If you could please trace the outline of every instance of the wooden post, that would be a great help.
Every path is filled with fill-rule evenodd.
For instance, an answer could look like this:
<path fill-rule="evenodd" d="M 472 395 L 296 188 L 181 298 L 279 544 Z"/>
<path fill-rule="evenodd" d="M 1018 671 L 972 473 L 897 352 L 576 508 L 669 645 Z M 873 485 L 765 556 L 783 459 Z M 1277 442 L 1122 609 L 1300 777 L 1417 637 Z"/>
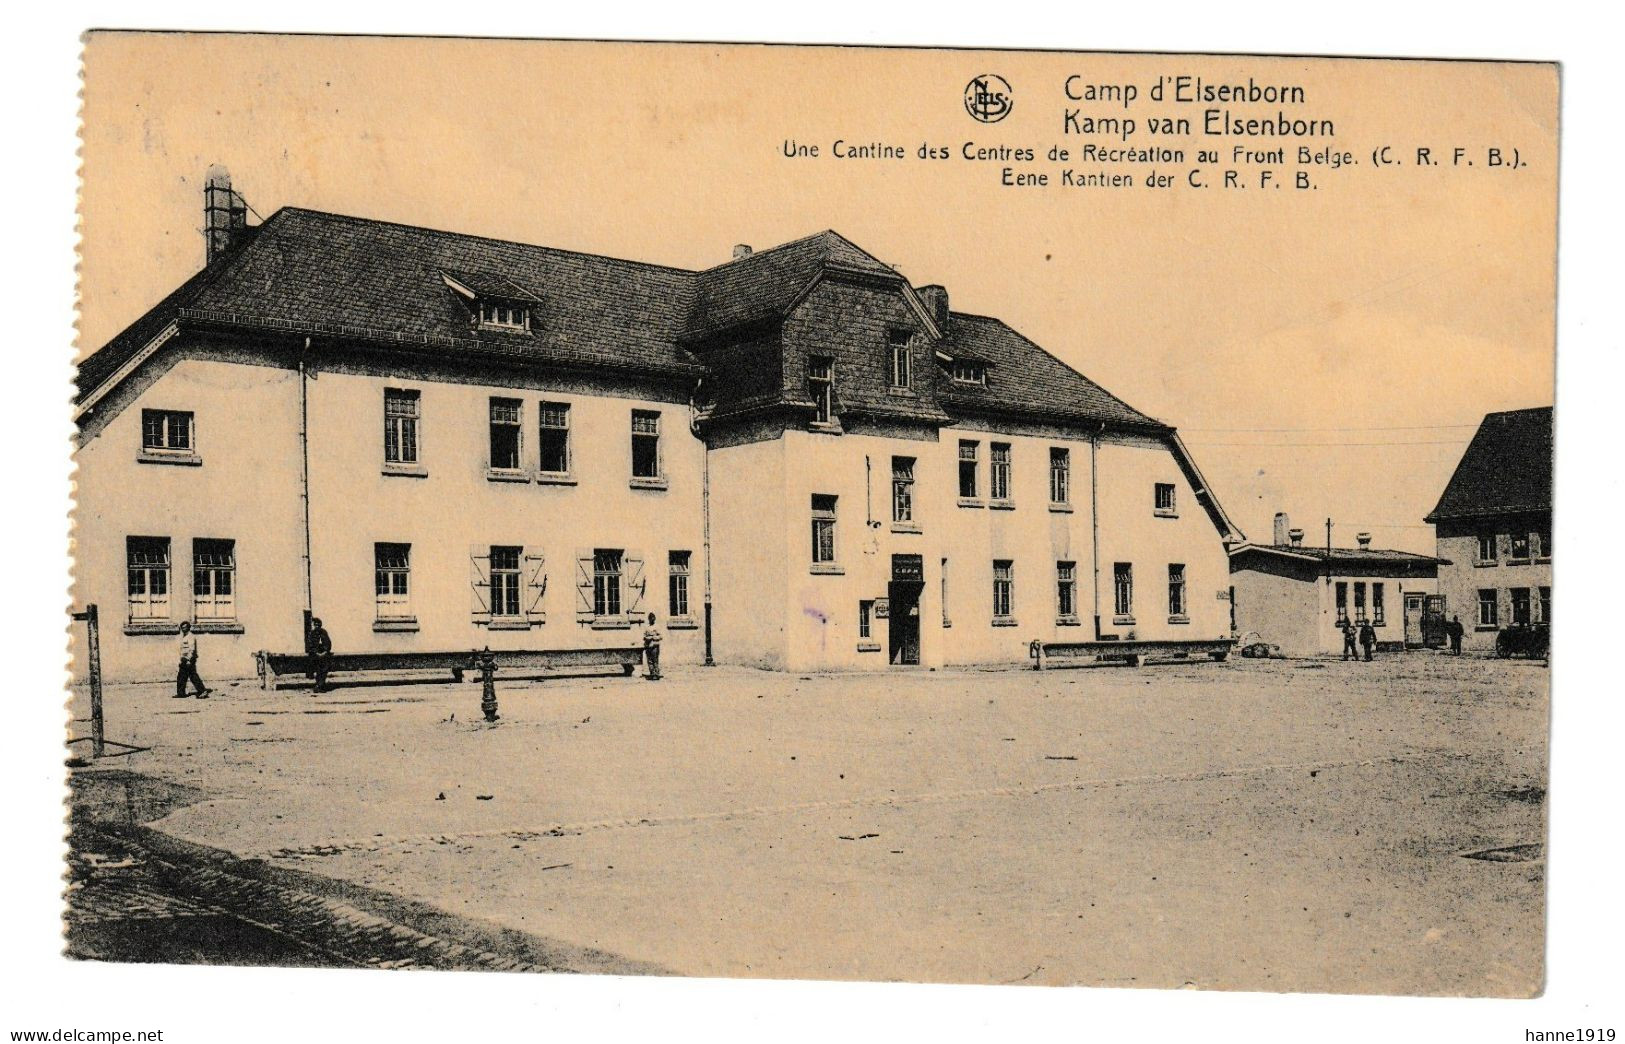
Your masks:
<path fill-rule="evenodd" d="M 91 706 L 92 746 L 93 757 L 99 759 L 105 755 L 105 738 L 102 683 L 99 644 L 99 617 L 97 604 L 89 604 L 83 612 L 72 614 L 87 624 L 86 649 Z"/>

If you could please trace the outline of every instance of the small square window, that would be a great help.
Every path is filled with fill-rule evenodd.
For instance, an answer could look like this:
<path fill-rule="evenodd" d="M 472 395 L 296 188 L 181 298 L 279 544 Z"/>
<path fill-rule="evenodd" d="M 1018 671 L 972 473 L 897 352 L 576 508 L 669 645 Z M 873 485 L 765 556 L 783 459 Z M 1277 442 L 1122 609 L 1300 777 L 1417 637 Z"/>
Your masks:
<path fill-rule="evenodd" d="M 185 411 L 143 409 L 142 414 L 142 453 L 157 455 L 189 455 L 195 452 L 194 425 L 194 413 Z"/>

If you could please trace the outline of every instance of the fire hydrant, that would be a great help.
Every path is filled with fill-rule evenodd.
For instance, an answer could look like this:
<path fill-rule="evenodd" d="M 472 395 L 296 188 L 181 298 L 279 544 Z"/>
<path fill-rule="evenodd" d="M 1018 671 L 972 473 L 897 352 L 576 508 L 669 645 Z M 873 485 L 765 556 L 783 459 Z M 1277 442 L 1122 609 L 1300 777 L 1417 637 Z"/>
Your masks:
<path fill-rule="evenodd" d="M 488 647 L 478 655 L 478 665 L 481 675 L 482 690 L 481 707 L 486 722 L 495 722 L 499 720 L 497 702 L 494 685 L 494 674 L 496 669 L 495 658 Z"/>

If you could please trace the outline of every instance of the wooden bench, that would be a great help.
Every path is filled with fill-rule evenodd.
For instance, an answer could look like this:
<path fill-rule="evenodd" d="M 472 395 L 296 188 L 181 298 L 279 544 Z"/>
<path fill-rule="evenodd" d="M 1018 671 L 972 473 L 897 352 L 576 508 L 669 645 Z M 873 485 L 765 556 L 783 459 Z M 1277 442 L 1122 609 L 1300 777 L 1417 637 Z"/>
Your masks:
<path fill-rule="evenodd" d="M 462 682 L 466 673 L 478 674 L 481 650 L 442 652 L 420 652 L 334 653 L 326 658 L 327 674 L 449 670 L 453 682 Z M 643 660 L 644 649 L 640 646 L 551 650 L 494 650 L 489 653 L 498 670 L 560 670 L 593 667 L 619 667 L 626 676 L 631 676 Z M 281 676 L 314 674 L 318 658 L 309 654 L 255 652 L 257 671 L 262 689 L 272 690 Z"/>
<path fill-rule="evenodd" d="M 1057 667 L 1107 663 L 1136 667 L 1153 659 L 1157 662 L 1186 662 L 1205 655 L 1217 663 L 1226 660 L 1235 644 L 1234 639 L 1201 640 L 1044 642 L 1035 640 L 1029 644 L 1029 656 L 1034 662 L 1034 670 L 1053 669 Z"/>

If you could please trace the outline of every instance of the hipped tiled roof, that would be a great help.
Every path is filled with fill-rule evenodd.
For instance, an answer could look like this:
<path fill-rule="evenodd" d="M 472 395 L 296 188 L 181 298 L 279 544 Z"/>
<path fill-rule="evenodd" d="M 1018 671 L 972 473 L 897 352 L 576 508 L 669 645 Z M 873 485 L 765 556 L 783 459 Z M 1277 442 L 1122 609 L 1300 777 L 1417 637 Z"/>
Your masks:
<path fill-rule="evenodd" d="M 831 270 L 906 286 L 898 272 L 830 230 L 699 272 L 290 207 L 278 211 L 83 363 L 77 376 L 81 402 L 107 381 L 172 322 L 205 322 L 252 330 L 319 334 L 443 352 L 466 352 L 514 362 L 619 369 L 690 379 L 704 368 L 689 346 L 758 324 L 782 319 L 817 278 Z M 988 362 L 987 386 L 955 385 L 942 373 L 940 399 L 950 411 L 988 411 L 1163 431 L 1171 430 L 1124 403 L 999 320 L 954 312 L 938 349 Z M 529 333 L 476 328 L 466 301 L 446 286 L 448 276 L 475 291 L 534 301 Z"/>

